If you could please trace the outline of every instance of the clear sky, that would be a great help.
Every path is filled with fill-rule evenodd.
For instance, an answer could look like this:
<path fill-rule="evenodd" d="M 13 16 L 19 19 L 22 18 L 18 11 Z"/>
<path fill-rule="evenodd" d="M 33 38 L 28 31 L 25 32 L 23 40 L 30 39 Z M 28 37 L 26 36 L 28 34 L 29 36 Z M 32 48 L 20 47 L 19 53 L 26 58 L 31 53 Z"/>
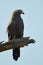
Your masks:
<path fill-rule="evenodd" d="M 25 25 L 24 30 L 24 36 L 30 36 L 30 37 L 35 39 L 36 41 L 36 43 L 34 44 L 32 44 L 26 47 L 26 46 L 23 48 L 21 48 L 21 55 L 17 62 L 14 60 L 13 61 L 12 54 L 12 50 L 7 51 L 0 53 L 0 64 L 3 65 L 43 65 L 43 0 L 0 0 L 0 41 L 5 40 L 3 41 L 7 41 L 8 40 L 8 36 L 7 35 L 6 30 L 8 23 L 8 22 L 11 17 L 13 11 L 17 9 L 22 9 L 25 13 L 25 15 L 22 15 L 22 17 L 24 21 L 24 27 Z"/>

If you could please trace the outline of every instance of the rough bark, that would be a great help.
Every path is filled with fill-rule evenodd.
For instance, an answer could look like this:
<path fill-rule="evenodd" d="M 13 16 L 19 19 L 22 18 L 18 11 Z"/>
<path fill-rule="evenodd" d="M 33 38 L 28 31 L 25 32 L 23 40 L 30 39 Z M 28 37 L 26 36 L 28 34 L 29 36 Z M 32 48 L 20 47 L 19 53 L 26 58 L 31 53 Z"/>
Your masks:
<path fill-rule="evenodd" d="M 4 41 L 0 42 L 0 52 L 4 51 L 15 48 L 27 46 L 28 44 L 35 43 L 35 40 L 34 39 L 30 39 L 30 37 L 25 37 L 18 39 L 14 39 L 10 41 L 6 42 L 3 43 L 3 42 Z"/>

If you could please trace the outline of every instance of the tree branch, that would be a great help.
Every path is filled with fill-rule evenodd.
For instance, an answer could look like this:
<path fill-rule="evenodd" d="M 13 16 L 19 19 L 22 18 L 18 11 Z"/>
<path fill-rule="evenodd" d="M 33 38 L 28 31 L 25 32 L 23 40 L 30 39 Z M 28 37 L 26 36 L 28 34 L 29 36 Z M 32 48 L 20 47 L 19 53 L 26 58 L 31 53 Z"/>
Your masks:
<path fill-rule="evenodd" d="M 4 43 L 2 42 L 4 41 L 0 42 L 0 52 L 11 49 L 16 48 L 22 47 L 26 46 L 31 43 L 35 43 L 35 40 L 33 39 L 29 39 L 29 37 L 23 37 L 25 38 L 15 39 L 14 39 L 10 41 Z"/>

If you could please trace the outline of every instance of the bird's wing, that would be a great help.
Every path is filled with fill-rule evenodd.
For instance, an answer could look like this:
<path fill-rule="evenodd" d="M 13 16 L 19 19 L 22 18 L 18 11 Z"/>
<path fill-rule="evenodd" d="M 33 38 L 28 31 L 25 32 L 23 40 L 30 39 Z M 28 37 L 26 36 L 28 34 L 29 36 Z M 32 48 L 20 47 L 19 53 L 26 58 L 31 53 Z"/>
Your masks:
<path fill-rule="evenodd" d="M 12 33 L 10 34 L 14 33 L 14 35 L 18 33 L 19 29 L 18 30 L 19 25 L 17 21 L 13 21 L 15 22 L 11 22 L 9 26 L 7 28 L 8 32 Z"/>
<path fill-rule="evenodd" d="M 11 39 L 15 36 L 17 36 L 19 33 L 19 25 L 17 21 L 13 21 L 15 22 L 11 22 L 10 25 L 9 24 L 7 28 L 8 32 L 8 38 Z"/>

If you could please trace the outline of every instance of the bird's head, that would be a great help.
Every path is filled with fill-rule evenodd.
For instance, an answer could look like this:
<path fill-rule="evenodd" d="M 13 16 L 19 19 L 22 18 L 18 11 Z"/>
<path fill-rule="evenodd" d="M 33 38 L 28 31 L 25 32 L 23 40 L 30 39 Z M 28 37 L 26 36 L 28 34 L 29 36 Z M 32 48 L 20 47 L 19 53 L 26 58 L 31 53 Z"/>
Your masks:
<path fill-rule="evenodd" d="M 24 14 L 23 10 L 19 9 L 20 10 L 16 10 L 13 12 L 13 16 L 20 15 L 20 14 Z"/>
<path fill-rule="evenodd" d="M 23 10 L 19 9 L 20 10 L 16 10 L 16 13 L 20 14 L 24 14 Z"/>

